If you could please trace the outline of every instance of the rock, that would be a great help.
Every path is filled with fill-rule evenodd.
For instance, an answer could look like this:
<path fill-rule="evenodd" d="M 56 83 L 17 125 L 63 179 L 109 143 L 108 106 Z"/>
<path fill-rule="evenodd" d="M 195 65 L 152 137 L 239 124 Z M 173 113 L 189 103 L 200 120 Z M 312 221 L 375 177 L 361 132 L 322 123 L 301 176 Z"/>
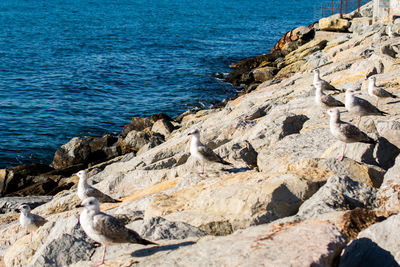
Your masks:
<path fill-rule="evenodd" d="M 133 117 L 130 123 L 125 125 L 123 129 L 121 134 L 124 139 L 128 134 L 130 132 L 133 130 L 138 131 L 143 131 L 143 130 L 152 126 L 152 122 L 148 119 L 147 118 Z"/>
<path fill-rule="evenodd" d="M 325 185 L 320 188 L 313 196 L 302 204 L 297 215 L 303 218 L 317 218 L 322 214 L 339 210 L 351 210 L 357 208 L 357 207 L 362 208 L 372 209 L 373 207 L 376 196 L 376 190 L 364 184 L 354 181 L 347 177 L 334 176 L 329 178 Z"/>
<path fill-rule="evenodd" d="M 260 68 L 256 68 L 256 69 L 252 71 L 252 73 L 256 82 L 264 82 L 273 78 L 278 71 L 278 69 L 274 67 L 262 67 Z"/>
<path fill-rule="evenodd" d="M 128 147 L 133 151 L 137 151 L 141 148 L 147 144 L 149 144 L 149 148 L 151 148 L 160 144 L 164 142 L 164 138 L 160 134 L 156 134 L 152 135 L 146 132 L 140 132 L 133 130 L 125 137 L 123 141 L 124 145 Z"/>
<path fill-rule="evenodd" d="M 151 129 L 152 132 L 158 133 L 164 136 L 164 137 L 168 137 L 172 132 L 174 130 L 174 126 L 170 121 L 163 119 L 158 119 L 153 125 Z"/>
<path fill-rule="evenodd" d="M 396 214 L 400 213 L 400 179 L 399 175 L 400 169 L 400 155 L 396 159 L 395 165 L 387 171 L 384 177 L 383 183 L 379 189 L 377 198 L 378 200 L 378 204 L 379 210 L 385 214 Z"/>
<path fill-rule="evenodd" d="M 367 31 L 369 27 L 368 26 L 372 24 L 372 19 L 368 17 L 361 17 L 359 18 L 353 18 L 351 22 L 351 27 L 350 25 L 349 31 L 355 33 L 359 35 L 363 35 Z"/>
<path fill-rule="evenodd" d="M 161 239 L 178 240 L 185 239 L 191 237 L 201 237 L 206 235 L 206 232 L 203 231 L 186 223 L 182 222 L 172 222 L 165 219 L 161 217 L 154 217 L 144 222 L 141 231 L 141 236 L 148 239 L 153 240 L 163 240 Z"/>
<path fill-rule="evenodd" d="M 101 138 L 92 138 L 84 139 L 77 137 L 74 138 L 57 150 L 54 156 L 53 163 L 52 161 L 51 166 L 58 170 L 65 169 L 78 165 L 72 169 L 73 171 L 81 169 L 90 164 L 94 164 L 103 161 L 113 158 L 122 154 L 122 151 L 118 144 L 117 145 L 118 138 L 114 137 L 110 135 L 106 135 Z M 83 167 L 81 166 L 83 163 Z"/>
<path fill-rule="evenodd" d="M 26 266 L 29 262 L 29 266 L 67 266 L 78 261 L 90 259 L 90 258 L 94 251 L 92 243 L 81 228 L 78 220 L 78 216 L 73 216 L 65 219 L 61 219 L 56 222 L 48 222 L 37 230 L 33 242 L 26 244 L 30 236 L 19 240 L 9 248 L 4 256 L 4 259 L 6 266 Z"/>
<path fill-rule="evenodd" d="M 162 119 L 171 122 L 169 121 L 173 121 L 173 119 L 169 116 L 163 113 L 159 113 L 151 115 L 150 121 L 153 123 L 155 123 L 157 121 Z"/>
<path fill-rule="evenodd" d="M 340 260 L 339 266 L 364 266 L 367 262 L 367 266 L 399 266 L 400 258 L 400 252 L 399 247 L 400 239 L 400 235 L 398 230 L 400 226 L 400 215 L 395 215 L 382 222 L 374 224 L 366 229 L 360 232 L 357 238 L 350 243 L 346 248 Z"/>
<path fill-rule="evenodd" d="M 366 17 L 372 18 L 373 14 L 373 2 L 368 2 L 368 3 L 360 7 L 360 14 L 361 16 Z"/>
<path fill-rule="evenodd" d="M 267 223 L 280 218 L 296 214 L 299 206 L 308 198 L 317 191 L 321 184 L 319 180 L 305 178 L 301 180 L 293 175 L 270 176 L 266 173 L 248 172 L 233 174 L 223 177 L 211 178 L 173 193 L 156 195 L 145 210 L 146 219 L 156 216 L 164 216 L 167 220 L 185 222 L 201 229 L 212 235 L 228 234 L 237 229 L 245 228 L 253 224 Z"/>
<path fill-rule="evenodd" d="M 27 204 L 29 205 L 31 209 L 33 209 L 37 207 L 50 201 L 53 197 L 51 196 L 30 196 L 28 197 L 4 197 L 0 198 L 0 214 L 2 213 L 15 212 L 21 204 Z"/>
<path fill-rule="evenodd" d="M 275 44 L 273 49 L 270 51 L 277 51 L 281 50 L 284 55 L 285 55 L 291 52 L 296 49 L 300 46 L 309 41 L 313 39 L 315 32 L 312 28 L 311 24 L 309 27 L 303 26 L 301 26 L 290 31 L 284 34 L 279 41 Z"/>
<path fill-rule="evenodd" d="M 74 138 L 57 150 L 54 156 L 53 162 L 51 164 L 52 167 L 56 169 L 62 169 L 67 168 L 74 165 L 85 162 L 89 156 L 91 151 L 90 146 L 87 140 L 78 137 L 74 137 Z"/>
<path fill-rule="evenodd" d="M 326 17 L 328 18 L 323 18 L 319 20 L 319 26 L 321 31 L 335 31 L 346 32 L 350 26 L 350 22 L 348 20 L 344 19 L 340 19 L 332 17 Z"/>
<path fill-rule="evenodd" d="M 306 221 L 308 222 L 276 225 L 272 224 L 253 227 L 240 231 L 228 236 L 220 237 L 204 238 L 195 243 L 183 245 L 179 249 L 174 249 L 164 252 L 155 253 L 153 249 L 148 249 L 135 252 L 134 256 L 140 257 L 141 260 L 137 266 L 158 266 L 162 265 L 169 266 L 176 264 L 176 262 L 183 266 L 205 265 L 210 266 L 281 266 L 289 265 L 298 266 L 332 266 L 334 261 L 340 254 L 347 241 L 346 237 L 333 225 L 325 221 Z"/>
<path fill-rule="evenodd" d="M 4 195 L 12 193 L 20 190 L 27 187 L 41 183 L 54 185 L 52 180 L 42 174 L 55 170 L 47 165 L 41 164 L 31 164 L 29 165 L 22 165 L 6 170 L 2 172 L 3 181 L 4 185 L 3 184 L 3 189 L 0 194 Z"/>
<path fill-rule="evenodd" d="M 396 58 L 397 53 L 394 48 L 390 45 L 385 45 L 381 47 L 381 53 L 385 55 L 387 55 L 393 58 Z"/>
<path fill-rule="evenodd" d="M 378 132 L 380 136 L 384 137 L 391 143 L 399 148 L 400 148 L 400 122 L 394 120 L 384 121 L 378 120 L 375 125 Z"/>

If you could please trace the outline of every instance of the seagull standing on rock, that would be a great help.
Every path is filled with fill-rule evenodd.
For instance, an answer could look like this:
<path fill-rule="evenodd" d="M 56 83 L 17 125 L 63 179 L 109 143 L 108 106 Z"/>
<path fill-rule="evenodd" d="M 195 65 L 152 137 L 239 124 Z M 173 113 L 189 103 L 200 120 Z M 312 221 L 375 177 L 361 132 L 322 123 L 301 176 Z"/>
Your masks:
<path fill-rule="evenodd" d="M 100 262 L 95 264 L 94 266 L 98 266 L 104 263 L 104 261 L 106 250 L 106 246 L 124 243 L 135 243 L 145 245 L 157 245 L 157 244 L 142 238 L 134 231 L 125 227 L 123 222 L 114 217 L 101 212 L 100 213 L 99 202 L 95 197 L 90 197 L 81 202 L 84 209 L 80 216 L 80 223 L 85 233 L 92 239 L 101 244 L 104 248 L 102 257 Z"/>
<path fill-rule="evenodd" d="M 382 111 L 366 100 L 353 95 L 355 94 L 355 90 L 351 89 L 347 89 L 345 95 L 345 106 L 348 111 L 359 116 L 356 126 L 358 127 L 362 116 L 367 116 L 372 115 L 383 116 L 389 114 L 387 113 Z"/>
<path fill-rule="evenodd" d="M 83 200 L 89 197 L 94 197 L 98 199 L 101 203 L 112 203 L 121 202 L 121 201 L 113 199 L 113 198 L 103 193 L 97 189 L 91 186 L 87 183 L 88 175 L 87 171 L 83 170 L 81 170 L 76 174 L 79 178 L 77 193 L 78 197 L 82 200 Z"/>
<path fill-rule="evenodd" d="M 334 137 L 343 142 L 344 144 L 342 155 L 337 158 L 340 161 L 342 161 L 344 157 L 347 143 L 351 143 L 360 142 L 364 143 L 375 144 L 376 141 L 363 132 L 357 127 L 349 123 L 340 120 L 340 114 L 339 110 L 335 108 L 336 109 L 328 109 L 328 113 L 330 116 L 330 131 Z"/>
<path fill-rule="evenodd" d="M 341 92 L 341 90 L 337 89 L 328 82 L 327 81 L 320 78 L 320 72 L 318 69 L 314 69 L 316 70 L 313 70 L 314 75 L 313 84 L 316 89 L 318 86 L 322 89 L 320 90 L 325 90 L 336 91 Z"/>
<path fill-rule="evenodd" d="M 376 77 L 369 77 L 368 80 L 369 80 L 368 87 L 368 91 L 369 95 L 376 98 L 376 107 L 378 107 L 378 102 L 380 98 L 389 98 L 389 97 L 393 98 L 397 98 L 397 96 L 387 91 L 382 88 L 376 86 Z"/>
<path fill-rule="evenodd" d="M 19 220 L 20 223 L 23 228 L 27 229 L 30 233 L 30 239 L 32 242 L 32 231 L 36 230 L 37 229 L 41 226 L 45 224 L 47 221 L 46 219 L 38 215 L 31 213 L 31 209 L 29 205 L 25 204 L 19 205 L 19 209 L 21 213 Z"/>
<path fill-rule="evenodd" d="M 215 162 L 220 163 L 226 165 L 232 165 L 232 164 L 224 160 L 210 148 L 200 142 L 200 133 L 198 129 L 194 129 L 187 134 L 191 136 L 190 153 L 196 160 L 200 161 L 202 168 L 200 174 L 204 174 L 204 167 L 205 161 L 211 162 Z"/>

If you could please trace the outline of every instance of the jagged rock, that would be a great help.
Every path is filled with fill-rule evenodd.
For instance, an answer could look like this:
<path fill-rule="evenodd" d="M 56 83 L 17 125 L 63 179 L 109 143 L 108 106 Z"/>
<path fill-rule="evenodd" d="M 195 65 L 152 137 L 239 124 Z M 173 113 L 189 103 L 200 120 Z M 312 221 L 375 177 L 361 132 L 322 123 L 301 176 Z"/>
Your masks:
<path fill-rule="evenodd" d="M 21 204 L 27 204 L 29 205 L 31 209 L 33 209 L 37 207 L 50 201 L 53 197 L 51 196 L 30 196 L 28 197 L 6 197 L 0 198 L 0 214 L 2 213 L 15 212 Z"/>
<path fill-rule="evenodd" d="M 6 266 L 26 266 L 29 262 L 29 266 L 66 266 L 79 261 L 89 259 L 95 250 L 91 242 L 81 228 L 78 220 L 78 216 L 73 216 L 68 218 L 46 223 L 45 225 L 39 228 L 35 234 L 35 238 L 33 242 L 26 244 L 30 236 L 20 239 L 7 250 L 4 259 Z"/>
<path fill-rule="evenodd" d="M 169 116 L 166 114 L 162 113 L 159 113 L 151 115 L 150 121 L 153 123 L 155 123 L 157 121 L 162 119 L 171 122 L 169 121 L 173 121 L 173 119 Z"/>
<path fill-rule="evenodd" d="M 170 121 L 163 119 L 158 119 L 153 125 L 151 129 L 152 132 L 158 133 L 164 136 L 164 137 L 168 137 L 172 132 L 174 130 L 174 126 Z"/>
<path fill-rule="evenodd" d="M 372 209 L 373 207 L 376 196 L 376 190 L 364 184 L 354 181 L 347 177 L 333 176 L 327 180 L 326 184 L 319 189 L 313 196 L 302 204 L 297 215 L 303 218 L 317 218 L 322 214 L 340 210 L 351 210 L 357 208 L 357 207 L 362 208 Z"/>
<path fill-rule="evenodd" d="M 132 130 L 139 131 L 143 131 L 143 130 L 152 126 L 152 122 L 148 119 L 147 118 L 133 117 L 130 123 L 125 125 L 123 129 L 121 134 L 124 139 Z"/>
<path fill-rule="evenodd" d="M 398 230 L 400 226 L 400 215 L 395 215 L 382 222 L 374 224 L 366 229 L 360 232 L 357 238 L 350 243 L 346 248 L 340 260 L 339 266 L 347 267 L 348 266 L 399 266 L 400 258 L 399 246 L 400 242 L 400 235 Z"/>
<path fill-rule="evenodd" d="M 273 49 L 271 50 L 274 51 L 282 51 L 283 54 L 286 55 L 291 52 L 295 50 L 300 46 L 309 41 L 313 39 L 315 32 L 312 28 L 311 24 L 309 27 L 301 26 L 290 31 L 284 34 L 279 41 L 275 44 Z"/>
<path fill-rule="evenodd" d="M 359 18 L 353 18 L 351 22 L 351 27 L 350 25 L 349 31 L 357 34 L 360 35 L 365 34 L 368 29 L 370 27 L 368 27 L 372 21 L 372 19 L 367 17 L 361 17 Z"/>
<path fill-rule="evenodd" d="M 327 18 L 323 18 L 319 20 L 319 26 L 320 30 L 325 31 L 339 31 L 343 32 L 347 31 L 350 26 L 350 22 L 346 19 L 340 19 L 333 17 L 329 17 Z"/>
<path fill-rule="evenodd" d="M 383 183 L 379 189 L 377 198 L 378 200 L 378 206 L 380 210 L 384 213 L 389 214 L 396 214 L 400 213 L 400 176 L 398 175 L 400 172 L 400 155 L 396 159 L 395 165 L 386 172 Z"/>
<path fill-rule="evenodd" d="M 32 164 L 30 165 L 23 165 L 17 166 L 7 170 L 3 171 L 2 180 L 4 184 L 3 189 L 0 194 L 4 195 L 12 193 L 28 187 L 33 185 L 34 186 L 40 183 L 50 187 L 54 186 L 54 182 L 50 179 L 42 175 L 43 174 L 55 170 L 47 165 L 41 164 Z"/>
<path fill-rule="evenodd" d="M 204 181 L 170 194 L 159 194 L 153 198 L 145 211 L 146 218 L 162 215 L 169 220 L 186 222 L 205 231 L 216 229 L 223 229 L 224 234 L 229 229 L 233 230 L 247 227 L 252 224 L 267 223 L 279 218 L 294 215 L 301 203 L 317 191 L 321 184 L 319 180 L 305 178 L 301 181 L 295 175 L 284 175 L 271 177 L 265 174 L 254 172 L 245 172 L 217 178 Z M 208 232 L 208 234 L 217 235 L 221 232 Z M 219 228 L 220 223 L 225 227 Z"/>
<path fill-rule="evenodd" d="M 114 157 L 121 155 L 122 152 L 121 149 L 117 143 L 118 139 L 110 135 L 106 135 L 100 138 L 92 138 L 84 139 L 77 137 L 74 138 L 57 150 L 54 156 L 53 162 L 50 165 L 56 169 L 65 169 L 77 165 L 75 169 L 77 170 L 83 167 L 78 165 L 86 165 L 96 163 L 107 160 Z"/>
<path fill-rule="evenodd" d="M 391 143 L 399 148 L 400 148 L 400 122 L 394 120 L 384 121 L 378 120 L 375 125 L 380 136 L 384 137 Z"/>
<path fill-rule="evenodd" d="M 197 242 L 185 246 L 183 245 L 177 250 L 155 253 L 156 249 L 147 249 L 133 254 L 141 257 L 138 266 L 148 266 L 173 265 L 178 262 L 183 266 L 203 265 L 216 266 L 238 266 L 242 265 L 251 266 L 282 266 L 295 264 L 295 266 L 332 266 L 334 262 L 347 242 L 347 238 L 333 225 L 325 221 L 308 221 L 301 223 L 284 224 L 278 225 L 272 224 L 253 227 L 245 230 L 239 231 L 231 235 L 222 237 L 204 238 Z"/>
<path fill-rule="evenodd" d="M 188 238 L 193 237 L 201 237 L 206 235 L 206 232 L 203 231 L 186 223 L 182 222 L 172 222 L 165 219 L 161 217 L 154 217 L 146 221 L 145 221 L 140 232 L 141 232 L 141 236 L 147 238 L 151 240 L 157 240 L 168 239 L 179 240 Z"/>
<path fill-rule="evenodd" d="M 123 141 L 124 145 L 131 148 L 133 151 L 137 151 L 142 147 L 149 143 L 153 147 L 160 144 L 164 141 L 163 137 L 159 135 L 152 135 L 146 132 L 132 130 L 128 134 Z"/>
<path fill-rule="evenodd" d="M 278 71 L 278 69 L 274 67 L 260 67 L 262 68 L 257 68 L 254 70 L 252 72 L 254 79 L 257 82 L 264 82 L 273 78 Z"/>

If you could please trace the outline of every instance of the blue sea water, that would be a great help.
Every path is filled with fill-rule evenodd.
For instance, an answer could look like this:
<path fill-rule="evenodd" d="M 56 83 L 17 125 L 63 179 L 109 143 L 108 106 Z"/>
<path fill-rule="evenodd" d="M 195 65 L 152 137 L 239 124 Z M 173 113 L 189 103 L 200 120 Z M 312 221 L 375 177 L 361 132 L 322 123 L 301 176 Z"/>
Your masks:
<path fill-rule="evenodd" d="M 215 73 L 228 73 L 230 64 L 243 58 L 267 53 L 283 34 L 294 27 L 310 24 L 319 17 L 320 10 L 316 9 L 318 0 L 303 1 L 297 0 L 278 1 L 274 0 L 193 0 L 1 0 L 0 8 L 0 168 L 33 162 L 50 163 L 56 149 L 76 136 L 101 136 L 105 133 L 121 131 L 124 124 L 128 123 L 133 116 L 148 116 L 161 111 L 173 117 L 192 107 L 206 107 L 235 93 L 236 89 L 215 77 Z"/>

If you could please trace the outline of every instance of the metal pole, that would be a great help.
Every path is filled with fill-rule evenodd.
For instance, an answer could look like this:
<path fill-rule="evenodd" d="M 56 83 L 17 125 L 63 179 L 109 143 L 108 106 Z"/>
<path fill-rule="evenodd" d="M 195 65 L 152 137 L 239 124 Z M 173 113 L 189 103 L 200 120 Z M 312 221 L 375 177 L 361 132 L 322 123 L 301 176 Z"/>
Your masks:
<path fill-rule="evenodd" d="M 358 0 L 358 12 L 360 12 L 360 10 L 361 0 Z"/>
<path fill-rule="evenodd" d="M 348 12 L 348 0 L 345 0 L 345 14 L 349 13 Z"/>
<path fill-rule="evenodd" d="M 334 13 L 334 0 L 332 0 L 331 3 L 332 16 Z"/>

